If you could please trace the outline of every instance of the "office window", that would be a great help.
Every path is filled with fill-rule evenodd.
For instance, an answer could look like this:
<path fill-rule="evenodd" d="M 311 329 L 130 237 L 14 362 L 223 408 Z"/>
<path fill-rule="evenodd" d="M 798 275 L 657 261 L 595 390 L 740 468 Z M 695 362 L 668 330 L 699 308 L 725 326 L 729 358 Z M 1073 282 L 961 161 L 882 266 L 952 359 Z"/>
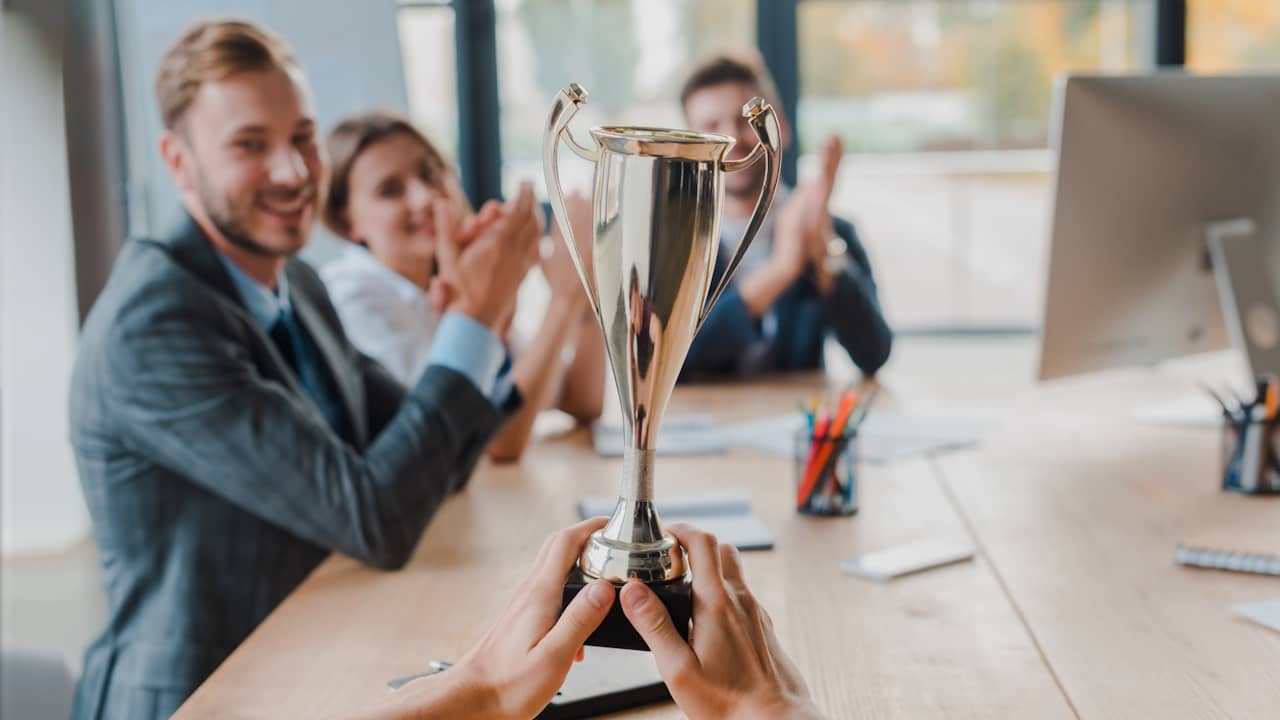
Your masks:
<path fill-rule="evenodd" d="M 1029 327 L 1037 320 L 1050 196 L 1051 153 L 1047 149 L 1053 76 L 1063 71 L 1128 70 L 1140 66 L 1134 38 L 1147 34 L 1151 2 L 1112 0 L 943 0 L 902 2 L 886 0 L 804 0 L 799 4 L 800 92 L 798 119 L 801 180 L 814 170 L 814 152 L 830 134 L 841 136 L 846 152 L 832 208 L 856 222 L 875 264 L 883 301 L 892 322 L 902 328 L 976 326 Z"/>
<path fill-rule="evenodd" d="M 540 195 L 545 198 L 541 153 L 545 120 L 555 93 L 572 81 L 582 84 L 590 93 L 589 103 L 571 126 L 585 143 L 589 127 L 609 123 L 683 127 L 678 91 L 690 67 L 704 56 L 719 50 L 753 48 L 755 36 L 755 3 L 734 0 L 496 0 L 503 187 L 508 194 L 520 180 L 532 180 Z M 561 177 L 566 188 L 589 189 L 591 165 L 566 152 L 560 161 Z"/>
<path fill-rule="evenodd" d="M 410 112 L 413 120 L 451 161 L 456 163 L 458 143 L 458 123 L 455 44 L 455 13 L 448 2 L 405 2 L 400 8 L 398 14 L 399 33 Z"/>
<path fill-rule="evenodd" d="M 1201 72 L 1223 72 L 1237 70 L 1280 69 L 1280 3 L 1275 0 L 1190 0 L 1187 4 L 1187 64 L 1190 69 Z"/>

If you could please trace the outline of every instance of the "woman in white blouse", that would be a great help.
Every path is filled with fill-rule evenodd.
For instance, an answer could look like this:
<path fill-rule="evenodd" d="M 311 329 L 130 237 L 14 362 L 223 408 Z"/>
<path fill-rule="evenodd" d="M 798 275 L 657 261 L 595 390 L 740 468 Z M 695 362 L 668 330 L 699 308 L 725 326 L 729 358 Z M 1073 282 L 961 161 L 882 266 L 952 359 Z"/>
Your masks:
<path fill-rule="evenodd" d="M 376 111 L 349 118 L 335 127 L 328 140 L 332 171 L 323 219 L 331 230 L 350 241 L 340 258 L 320 271 L 348 336 L 358 349 L 381 363 L 402 382 L 410 386 L 424 369 L 438 319 L 432 300 L 436 244 L 432 203 L 445 197 L 468 222 L 485 222 L 471 211 L 454 173 L 428 139 L 408 121 L 391 113 Z M 524 399 L 524 406 L 492 441 L 487 453 L 497 461 L 515 461 L 526 447 L 537 412 L 555 406 L 584 423 L 600 416 L 604 381 L 604 347 L 574 268 L 556 231 L 553 253 L 539 261 L 552 295 L 536 335 L 515 351 L 511 376 Z M 590 204 L 582 198 L 574 198 L 570 210 L 577 236 L 591 232 Z"/>

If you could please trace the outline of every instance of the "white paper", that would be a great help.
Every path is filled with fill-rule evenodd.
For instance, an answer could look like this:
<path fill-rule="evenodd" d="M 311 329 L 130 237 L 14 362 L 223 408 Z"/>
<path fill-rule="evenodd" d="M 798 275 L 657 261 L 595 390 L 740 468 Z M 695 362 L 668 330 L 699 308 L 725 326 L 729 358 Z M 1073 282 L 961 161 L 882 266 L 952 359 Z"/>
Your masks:
<path fill-rule="evenodd" d="M 615 693 L 663 682 L 651 653 L 592 646 L 585 648 L 585 656 L 583 661 L 572 665 L 559 693 L 553 700 L 554 705 L 579 701 L 588 698 Z"/>
<path fill-rule="evenodd" d="M 754 513 L 749 499 L 745 494 L 725 492 L 662 496 L 655 500 L 654 506 L 663 522 L 687 522 L 715 535 L 722 542 L 734 544 L 740 551 L 770 549 L 774 544 L 774 537 Z M 580 500 L 578 506 L 579 515 L 583 518 L 611 515 L 617 502 L 615 496 L 594 496 Z"/>
<path fill-rule="evenodd" d="M 850 560 L 842 561 L 841 568 L 844 572 L 873 580 L 884 581 L 906 575 L 971 559 L 974 553 L 973 548 L 965 544 L 918 541 L 872 551 Z"/>
<path fill-rule="evenodd" d="M 890 413 L 872 412 L 859 429 L 857 445 L 858 458 L 869 463 L 881 464 L 911 457 L 971 446 L 977 443 L 978 437 L 974 431 L 959 426 L 956 421 L 938 418 L 907 417 Z M 796 437 L 807 421 L 796 412 L 722 426 L 721 435 L 729 446 L 753 449 L 771 455 L 790 458 L 799 453 L 807 452 L 807 448 L 797 447 Z"/>
<path fill-rule="evenodd" d="M 1234 612 L 1267 628 L 1280 632 L 1280 598 L 1271 600 L 1239 604 L 1232 607 Z"/>
<path fill-rule="evenodd" d="M 673 415 L 664 419 L 658 433 L 657 455 L 697 455 L 720 454 L 728 449 L 721 433 L 709 415 L 690 414 L 686 415 Z M 613 422 L 597 421 L 592 426 L 593 446 L 597 454 L 603 457 L 622 457 L 624 448 L 623 427 Z"/>
<path fill-rule="evenodd" d="M 1220 428 L 1224 421 L 1221 407 L 1211 398 L 1206 395 L 1191 395 L 1140 407 L 1132 411 L 1132 417 L 1141 424 L 1169 427 L 1198 428 Z"/>

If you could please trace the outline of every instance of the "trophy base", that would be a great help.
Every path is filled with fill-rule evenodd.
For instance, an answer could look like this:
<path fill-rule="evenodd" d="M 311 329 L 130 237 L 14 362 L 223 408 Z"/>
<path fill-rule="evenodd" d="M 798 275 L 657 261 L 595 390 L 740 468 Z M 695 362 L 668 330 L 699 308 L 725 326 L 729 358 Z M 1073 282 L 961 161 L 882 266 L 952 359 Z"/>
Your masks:
<path fill-rule="evenodd" d="M 624 614 L 619 597 L 615 599 L 606 617 L 599 627 L 588 638 L 585 644 L 593 646 L 645 651 L 650 649 Z M 666 608 L 678 633 L 687 641 L 692 614 L 692 580 L 686 575 L 676 580 L 647 584 Z M 562 611 L 583 587 L 593 580 L 576 566 L 571 569 L 563 587 Z M 614 582 L 615 589 L 621 589 L 621 584 Z"/>

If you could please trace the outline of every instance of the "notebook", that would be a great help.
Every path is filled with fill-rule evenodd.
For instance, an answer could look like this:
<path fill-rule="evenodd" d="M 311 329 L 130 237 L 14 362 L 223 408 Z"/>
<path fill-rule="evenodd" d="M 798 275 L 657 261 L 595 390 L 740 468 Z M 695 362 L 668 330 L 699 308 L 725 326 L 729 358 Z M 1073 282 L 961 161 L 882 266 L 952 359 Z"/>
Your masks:
<path fill-rule="evenodd" d="M 1280 576 L 1280 554 L 1198 547 L 1178 544 L 1174 552 L 1174 559 L 1176 563 L 1195 567 Z"/>
<path fill-rule="evenodd" d="M 1231 523 L 1202 528 L 1176 545 L 1174 552 L 1174 561 L 1186 566 L 1271 575 L 1280 575 L 1280 527 L 1276 526 L 1267 506 L 1252 502 L 1250 498 L 1226 498 L 1231 504 Z"/>
<path fill-rule="evenodd" d="M 586 647 L 584 660 L 573 665 L 561 688 L 546 709 L 537 716 L 537 720 L 567 720 L 577 718 L 589 718 L 669 700 L 670 696 L 650 653 L 599 647 Z"/>
<path fill-rule="evenodd" d="M 665 496 L 655 499 L 654 506 L 663 522 L 687 522 L 715 535 L 720 542 L 731 543 L 741 551 L 771 549 L 774 545 L 774 537 L 754 513 L 748 497 L 743 493 L 719 492 Z M 611 515 L 617 503 L 617 496 L 593 496 L 578 501 L 579 516 L 585 518 Z"/>
<path fill-rule="evenodd" d="M 725 440 L 710 415 L 698 414 L 676 415 L 665 417 L 658 432 L 656 451 L 658 455 L 702 455 L 723 453 L 728 449 Z M 623 428 L 620 423 L 598 420 L 592 426 L 592 436 L 593 446 L 597 454 L 603 457 L 622 457 L 624 448 Z"/>

